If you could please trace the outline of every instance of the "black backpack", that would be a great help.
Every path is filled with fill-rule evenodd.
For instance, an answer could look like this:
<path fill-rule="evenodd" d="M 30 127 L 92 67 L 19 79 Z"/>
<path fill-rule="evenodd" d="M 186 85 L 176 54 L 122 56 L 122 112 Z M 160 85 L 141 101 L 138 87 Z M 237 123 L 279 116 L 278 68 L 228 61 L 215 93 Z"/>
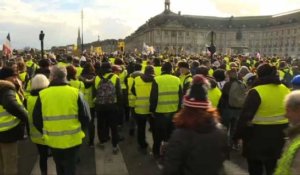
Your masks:
<path fill-rule="evenodd" d="M 107 78 L 102 77 L 104 76 L 99 77 L 101 78 L 101 80 L 96 90 L 95 104 L 97 109 L 100 110 L 106 110 L 111 109 L 115 106 L 116 102 L 116 97 L 117 97 L 116 93 L 116 89 L 115 86 L 111 80 L 110 80 L 114 74 L 110 74 Z"/>

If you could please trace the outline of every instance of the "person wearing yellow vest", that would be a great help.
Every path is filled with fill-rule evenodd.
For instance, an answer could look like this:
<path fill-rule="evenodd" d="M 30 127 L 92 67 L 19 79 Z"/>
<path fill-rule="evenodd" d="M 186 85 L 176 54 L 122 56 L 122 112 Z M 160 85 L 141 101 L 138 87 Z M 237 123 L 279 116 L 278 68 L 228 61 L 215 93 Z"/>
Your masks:
<path fill-rule="evenodd" d="M 279 69 L 278 71 L 279 77 L 282 83 L 288 87 L 289 88 L 293 87 L 292 86 L 291 82 L 293 77 L 293 72 L 291 68 L 289 66 L 285 61 L 281 61 L 279 65 Z"/>
<path fill-rule="evenodd" d="M 84 90 L 84 96 L 85 100 L 88 104 L 90 108 L 91 119 L 89 125 L 89 130 L 88 128 L 89 134 L 88 146 L 92 147 L 94 146 L 95 128 L 95 105 L 93 101 L 94 84 L 96 75 L 94 67 L 91 62 L 87 62 L 83 67 L 83 70 L 81 75 L 79 78 L 84 84 L 85 89 Z"/>
<path fill-rule="evenodd" d="M 258 78 L 253 87 L 248 93 L 238 123 L 234 138 L 234 140 L 242 139 L 243 143 L 243 156 L 247 158 L 249 175 L 260 175 L 264 174 L 263 170 L 265 169 L 267 175 L 272 175 L 276 166 L 277 161 L 281 154 L 282 149 L 284 145 L 284 131 L 288 126 L 288 120 L 283 116 L 285 115 L 284 102 L 285 96 L 291 93 L 289 89 L 281 83 L 277 74 L 277 70 L 275 66 L 272 66 L 266 63 L 264 63 L 258 66 L 257 71 Z"/>
<path fill-rule="evenodd" d="M 211 102 L 212 107 L 217 108 L 219 103 L 220 97 L 221 99 L 222 92 L 217 85 L 217 83 L 214 78 L 210 77 L 205 77 L 209 80 L 210 84 L 210 87 L 207 92 L 208 98 Z"/>
<path fill-rule="evenodd" d="M 128 73 L 125 66 L 124 61 L 120 58 L 116 58 L 114 62 L 115 65 L 120 67 L 121 69 L 119 71 L 118 75 L 120 79 L 121 88 L 122 92 L 122 99 L 123 107 L 121 111 L 119 124 L 122 125 L 125 118 L 125 121 L 129 121 L 129 114 L 130 110 L 127 103 L 128 102 L 127 95 L 128 97 L 127 90 L 128 92 L 126 85 L 125 80 L 126 82 L 126 78 L 128 74 Z"/>
<path fill-rule="evenodd" d="M 36 74 L 33 78 L 32 80 L 31 89 L 30 95 L 28 97 L 25 102 L 26 102 L 25 105 L 28 111 L 28 116 L 30 131 L 30 135 L 29 133 L 32 142 L 36 144 L 38 150 L 39 156 L 39 163 L 40 167 L 41 175 L 47 175 L 47 165 L 48 153 L 50 149 L 45 143 L 42 137 L 42 134 L 34 127 L 32 118 L 33 112 L 34 107 L 40 91 L 43 89 L 48 87 L 49 83 L 49 81 L 45 75 L 41 74 Z"/>
<path fill-rule="evenodd" d="M 89 113 L 89 108 L 81 92 L 77 89 L 69 86 L 66 78 L 67 72 L 65 67 L 54 66 L 51 70 L 50 77 L 50 83 L 49 87 L 39 92 L 39 96 L 36 102 L 33 112 L 33 122 L 34 126 L 42 135 L 45 144 L 50 147 L 56 167 L 56 171 L 58 175 L 63 174 L 75 174 L 76 168 L 76 163 L 78 159 L 79 148 L 82 143 L 82 140 L 85 136 L 83 130 L 85 130 L 89 121 L 90 114 Z"/>
<path fill-rule="evenodd" d="M 29 77 L 27 72 L 26 69 L 26 64 L 23 62 L 17 62 L 18 70 L 19 74 L 19 78 L 21 81 L 23 86 L 22 86 L 23 88 L 26 82 L 27 80 L 28 82 Z"/>
<path fill-rule="evenodd" d="M 152 84 L 154 80 L 154 67 L 152 66 L 146 66 L 144 74 L 140 76 L 137 76 L 134 80 L 133 86 L 131 90 L 132 92 L 135 96 L 136 97 L 134 109 L 136 122 L 137 122 L 137 140 L 140 147 L 142 151 L 145 151 L 148 146 L 148 144 L 146 141 L 146 133 L 145 135 L 146 125 L 146 124 L 149 119 L 149 122 L 152 127 L 153 128 L 151 120 L 151 112 L 149 111 L 150 103 L 150 95 Z"/>
<path fill-rule="evenodd" d="M 180 73 L 179 78 L 181 83 L 181 87 L 184 95 L 185 93 L 186 95 L 187 90 L 191 87 L 190 86 L 192 79 L 192 74 L 190 72 L 189 68 L 189 64 L 186 62 L 180 62 L 179 61 L 178 66 Z"/>
<path fill-rule="evenodd" d="M 142 65 L 138 63 L 134 63 L 133 69 L 131 68 L 128 69 L 128 71 L 133 71 L 128 77 L 126 83 L 128 91 L 128 105 L 130 109 L 129 129 L 129 135 L 134 137 L 136 124 L 135 119 L 135 111 L 134 111 L 136 96 L 132 93 L 132 89 L 134 84 L 134 80 L 135 78 L 140 76 L 143 75 L 142 71 Z"/>
<path fill-rule="evenodd" d="M 5 67 L 0 70 L 0 160 L 1 158 L 0 165 L 0 174 L 8 174 L 15 175 L 19 174 L 18 169 L 18 140 L 22 140 L 24 137 L 24 127 L 26 123 L 27 127 L 28 119 L 28 115 L 19 98 L 16 92 L 16 88 L 14 84 L 16 84 L 18 77 L 14 70 L 10 68 Z"/>
<path fill-rule="evenodd" d="M 96 90 L 94 100 L 95 104 L 95 108 L 97 115 L 97 129 L 100 146 L 103 147 L 106 142 L 110 139 L 109 134 L 109 129 L 111 132 L 112 143 L 113 149 L 113 153 L 116 154 L 119 152 L 118 143 L 120 138 L 117 129 L 119 117 L 119 111 L 122 107 L 122 95 L 120 81 L 119 77 L 115 74 L 112 73 L 112 68 L 110 62 L 103 62 L 100 68 L 99 74 L 95 77 L 95 88 Z M 102 81 L 109 82 L 105 84 L 110 84 L 112 83 L 114 87 L 113 92 L 104 92 L 105 88 L 101 90 L 101 85 Z M 114 94 L 113 99 L 112 103 L 104 100 L 108 98 L 106 93 L 110 93 Z"/>
<path fill-rule="evenodd" d="M 80 65 L 80 61 L 78 57 L 74 57 L 72 60 L 72 65 L 75 67 L 76 71 L 76 78 L 79 78 L 81 74 L 83 69 Z"/>
<path fill-rule="evenodd" d="M 169 62 L 165 62 L 162 67 L 162 75 L 156 76 L 152 84 L 150 96 L 150 112 L 152 112 L 154 116 L 154 126 L 153 130 L 154 138 L 153 149 L 153 153 L 154 157 L 159 159 L 161 156 L 160 152 L 161 144 L 163 148 L 166 143 L 167 143 L 174 128 L 172 121 L 174 114 L 181 108 L 182 90 L 179 77 L 171 75 L 172 69 L 172 64 Z"/>
<path fill-rule="evenodd" d="M 156 77 L 157 76 L 161 75 L 161 62 L 160 58 L 154 58 L 153 60 L 153 64 Z"/>
<path fill-rule="evenodd" d="M 288 119 L 290 124 L 290 126 L 285 132 L 286 135 L 288 139 L 286 142 L 285 146 L 280 159 L 277 164 L 277 166 L 276 170 L 274 174 L 277 175 L 289 175 L 298 174 L 300 171 L 300 117 L 300 91 L 296 90 L 287 95 L 285 99 L 285 107 L 286 111 L 285 115 Z"/>
<path fill-rule="evenodd" d="M 82 81 L 78 80 L 76 74 L 77 76 L 77 71 L 75 67 L 72 65 L 70 65 L 66 67 L 67 71 L 67 80 L 69 81 L 69 85 L 72 87 L 76 88 L 82 93 L 84 93 L 84 88 L 85 90 L 84 83 Z"/>
<path fill-rule="evenodd" d="M 33 76 L 34 76 L 36 71 L 38 67 L 38 66 L 37 64 L 33 62 L 33 58 L 32 55 L 28 54 L 25 56 L 26 66 L 27 67 L 26 70 L 30 80 Z"/>

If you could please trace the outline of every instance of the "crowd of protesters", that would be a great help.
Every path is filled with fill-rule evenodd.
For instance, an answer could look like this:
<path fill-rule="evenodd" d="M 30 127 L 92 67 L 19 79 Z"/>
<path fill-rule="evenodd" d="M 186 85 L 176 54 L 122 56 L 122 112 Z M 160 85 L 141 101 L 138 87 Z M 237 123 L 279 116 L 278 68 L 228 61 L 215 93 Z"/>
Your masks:
<path fill-rule="evenodd" d="M 143 154 L 150 152 L 162 170 L 162 174 L 225 174 L 224 160 L 230 159 L 230 152 L 241 150 L 248 163 L 248 171 L 250 175 L 271 174 L 275 173 L 279 175 L 291 174 L 300 170 L 294 163 L 299 163 L 299 116 L 300 63 L 299 59 L 273 57 L 258 58 L 239 55 L 216 55 L 212 58 L 204 55 L 196 56 L 153 55 L 149 56 L 132 54 L 102 55 L 85 54 L 80 56 L 47 54 L 40 58 L 28 53 L 0 59 L 0 152 L 0 174 L 17 174 L 17 141 L 23 139 L 28 135 L 37 146 L 40 157 L 41 174 L 47 174 L 47 157 L 50 150 L 53 154 L 58 174 L 75 174 L 76 155 L 75 156 L 85 132 L 88 136 L 87 143 L 90 147 L 98 146 L 103 149 L 110 139 L 113 147 L 112 153 L 117 155 L 119 150 L 118 143 L 123 140 L 122 126 L 128 124 L 130 137 L 137 137 L 138 150 Z M 152 135 L 153 145 L 149 145 L 146 140 L 147 122 Z M 292 141 L 284 147 L 286 135 Z M 69 122 L 59 124 L 59 120 L 73 120 Z M 70 157 L 66 160 L 60 156 L 62 153 Z M 99 137 L 95 140 L 95 128 Z M 284 150 L 284 156 L 280 159 Z"/>

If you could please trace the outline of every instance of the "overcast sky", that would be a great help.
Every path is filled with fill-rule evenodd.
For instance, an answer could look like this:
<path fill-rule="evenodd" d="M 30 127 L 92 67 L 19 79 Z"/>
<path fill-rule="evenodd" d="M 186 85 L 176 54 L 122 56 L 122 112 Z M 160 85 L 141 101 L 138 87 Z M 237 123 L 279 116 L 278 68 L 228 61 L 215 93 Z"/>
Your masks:
<path fill-rule="evenodd" d="M 0 44 L 2 44 L 9 31 L 11 38 L 13 47 L 19 49 L 29 46 L 39 48 L 40 46 L 38 36 L 42 29 L 45 34 L 45 47 L 49 48 L 53 46 L 72 44 L 76 43 L 78 28 L 80 25 L 80 10 L 84 9 L 84 42 L 89 42 L 96 41 L 99 35 L 101 40 L 113 38 L 115 39 L 124 38 L 134 32 L 138 27 L 146 22 L 149 18 L 161 13 L 164 9 L 164 0 L 0 0 Z M 181 10 L 181 14 L 211 16 L 222 16 L 226 17 L 231 16 L 268 15 L 272 15 L 293 10 L 300 9 L 300 0 L 171 0 L 171 10 L 176 13 Z"/>

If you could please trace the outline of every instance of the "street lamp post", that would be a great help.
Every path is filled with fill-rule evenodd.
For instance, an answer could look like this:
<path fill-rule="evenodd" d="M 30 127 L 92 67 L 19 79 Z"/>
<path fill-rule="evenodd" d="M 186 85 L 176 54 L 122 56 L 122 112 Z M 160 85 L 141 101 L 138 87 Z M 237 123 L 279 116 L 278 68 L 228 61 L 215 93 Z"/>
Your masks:
<path fill-rule="evenodd" d="M 214 44 L 214 41 L 216 37 L 216 33 L 213 31 L 211 31 L 210 34 L 210 41 L 211 43 L 209 47 L 208 48 L 209 52 L 210 50 L 211 56 L 211 62 L 213 60 L 213 56 L 216 51 L 216 48 Z"/>
<path fill-rule="evenodd" d="M 43 58 L 44 54 L 44 37 L 45 35 L 42 30 L 39 35 L 39 39 L 41 42 L 41 58 Z"/>

